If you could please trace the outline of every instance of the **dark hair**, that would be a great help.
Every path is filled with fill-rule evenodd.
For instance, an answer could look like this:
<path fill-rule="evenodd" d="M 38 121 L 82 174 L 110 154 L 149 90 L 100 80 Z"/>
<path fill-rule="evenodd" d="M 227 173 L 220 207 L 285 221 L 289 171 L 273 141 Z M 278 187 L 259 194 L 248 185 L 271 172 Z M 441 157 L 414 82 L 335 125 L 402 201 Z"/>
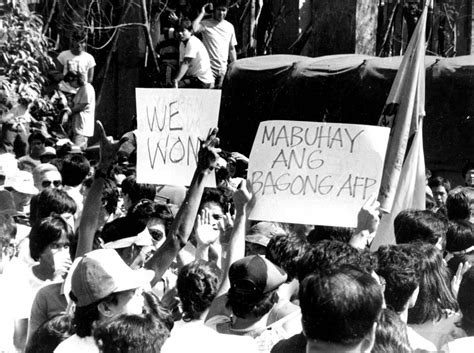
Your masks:
<path fill-rule="evenodd" d="M 220 282 L 220 271 L 215 264 L 201 260 L 196 260 L 183 267 L 179 272 L 177 280 L 177 291 L 182 304 L 183 314 L 183 320 L 188 321 L 198 319 L 203 312 L 209 308 L 217 293 Z"/>
<path fill-rule="evenodd" d="M 352 266 L 343 266 L 336 270 L 317 270 L 305 278 L 300 286 L 299 296 L 302 315 L 302 323 L 304 332 L 307 338 L 349 346 L 360 343 L 371 330 L 378 318 L 382 309 L 383 299 L 380 287 L 371 275 Z"/>
<path fill-rule="evenodd" d="M 433 188 L 440 187 L 444 187 L 447 193 L 448 192 L 451 190 L 451 184 L 449 180 L 440 176 L 429 178 L 428 185 L 431 189 Z"/>
<path fill-rule="evenodd" d="M 456 300 L 451 291 L 450 286 L 450 274 L 446 265 L 444 264 L 441 252 L 435 247 L 429 244 L 417 244 L 417 250 L 421 253 L 420 260 L 420 291 L 415 306 L 408 311 L 408 324 L 422 324 L 429 321 L 437 321 L 443 318 L 447 317 L 447 310 L 458 311 L 458 306 Z"/>
<path fill-rule="evenodd" d="M 65 314 L 60 314 L 53 317 L 42 324 L 38 328 L 32 335 L 26 348 L 25 353 L 52 353 L 60 343 L 74 334 L 74 331 L 72 323 L 72 316 Z"/>
<path fill-rule="evenodd" d="M 447 212 L 449 220 L 453 220 L 470 219 L 470 207 L 471 199 L 468 193 L 464 187 L 456 187 L 449 192 L 446 203 Z"/>
<path fill-rule="evenodd" d="M 328 269 L 335 269 L 344 265 L 352 265 L 357 266 L 360 262 L 361 256 L 357 249 L 345 243 L 333 240 L 322 240 L 313 245 L 301 258 L 298 262 L 297 269 L 297 275 L 300 282 L 308 275 L 314 272 L 315 270 L 323 268 Z"/>
<path fill-rule="evenodd" d="M 158 203 L 147 199 L 143 199 L 131 206 L 127 213 L 127 217 L 132 218 L 146 226 L 149 220 L 153 218 L 157 218 L 163 220 L 165 224 L 165 228 L 168 233 L 174 218 L 169 206 L 164 204 Z"/>
<path fill-rule="evenodd" d="M 78 30 L 80 31 L 74 31 L 71 36 L 71 38 L 72 40 L 81 42 L 86 40 L 86 32 L 82 30 Z"/>
<path fill-rule="evenodd" d="M 29 243 L 30 254 L 33 260 L 38 261 L 44 251 L 48 246 L 57 241 L 60 240 L 63 234 L 66 236 L 68 240 L 74 236 L 73 230 L 71 228 L 62 217 L 56 216 L 51 216 L 43 219 L 39 222 L 33 225 L 29 235 L 30 242 Z"/>
<path fill-rule="evenodd" d="M 117 218 L 110 222 L 105 224 L 101 232 L 101 237 L 105 243 L 107 243 L 121 239 L 135 236 L 145 230 L 146 226 L 129 217 L 120 217 L 122 218 Z"/>
<path fill-rule="evenodd" d="M 85 179 L 88 174 L 90 170 L 90 164 L 88 160 L 84 156 L 75 154 L 77 155 L 66 155 L 62 162 L 62 166 L 60 172 L 62 176 L 63 184 L 69 186 L 78 186 Z"/>
<path fill-rule="evenodd" d="M 73 323 L 76 333 L 80 337 L 87 337 L 92 335 L 94 321 L 95 322 L 100 319 L 100 315 L 98 305 L 103 302 L 111 303 L 117 305 L 118 303 L 118 293 L 111 293 L 106 297 L 96 302 L 82 307 L 76 306 L 73 318 Z M 77 299 L 72 291 L 69 294 L 71 299 L 75 302 L 77 302 Z"/>
<path fill-rule="evenodd" d="M 441 237 L 444 240 L 447 226 L 447 220 L 442 216 L 428 210 L 404 210 L 397 215 L 394 221 L 394 225 L 395 237 L 397 244 L 404 244 L 419 241 L 425 242 L 436 245 Z"/>
<path fill-rule="evenodd" d="M 64 213 L 69 213 L 74 214 L 76 211 L 76 202 L 63 190 L 55 188 L 48 188 L 33 196 L 31 200 L 30 209 L 30 222 L 32 225 L 44 218 L 54 214 L 60 215 Z"/>
<path fill-rule="evenodd" d="M 146 312 L 151 314 L 155 316 L 171 331 L 174 326 L 174 322 L 172 314 L 168 308 L 164 307 L 159 298 L 153 292 L 149 291 L 144 291 L 142 294 L 144 298 Z"/>
<path fill-rule="evenodd" d="M 474 163 L 470 161 L 468 161 L 463 165 L 462 170 L 462 176 L 463 180 L 464 180 L 468 171 L 474 169 Z"/>
<path fill-rule="evenodd" d="M 119 191 L 116 185 L 113 181 L 107 179 L 104 184 L 104 186 L 102 192 L 102 201 L 104 204 L 103 208 L 104 207 L 108 214 L 114 214 L 117 208 L 118 203 L 119 199 Z"/>
<path fill-rule="evenodd" d="M 276 289 L 265 293 L 257 297 L 254 295 L 247 295 L 234 289 L 232 286 L 227 293 L 227 300 L 226 307 L 230 309 L 235 316 L 242 318 L 246 318 L 250 316 L 259 318 L 262 317 L 269 312 L 278 301 L 279 299 Z"/>
<path fill-rule="evenodd" d="M 460 323 L 461 328 L 466 332 L 468 336 L 474 336 L 474 298 L 473 294 L 474 290 L 474 267 L 468 270 L 463 276 L 459 289 L 457 298 L 462 315 Z"/>
<path fill-rule="evenodd" d="M 229 0 L 214 0 L 214 8 L 223 7 L 229 8 Z"/>
<path fill-rule="evenodd" d="M 222 209 L 224 213 L 228 211 L 228 201 L 223 192 L 219 189 L 209 188 L 205 188 L 205 189 L 202 196 L 200 206 L 199 208 L 202 209 L 206 203 L 215 203 L 219 205 Z"/>
<path fill-rule="evenodd" d="M 178 32 L 182 31 L 186 29 L 190 31 L 191 32 L 193 32 L 193 28 L 191 20 L 189 18 L 185 17 L 180 20 L 175 27 L 175 30 Z"/>
<path fill-rule="evenodd" d="M 312 231 L 308 235 L 308 240 L 312 245 L 319 241 L 324 240 L 335 240 L 340 241 L 345 243 L 349 243 L 349 242 L 352 237 L 354 232 L 353 228 L 342 227 L 326 226 L 316 225 Z"/>
<path fill-rule="evenodd" d="M 17 230 L 17 226 L 15 221 L 13 217 L 7 214 L 0 214 L 0 245 L 5 246 L 9 244 L 11 239 L 16 237 Z M 1 246 L 0 248 L 1 251 Z"/>
<path fill-rule="evenodd" d="M 40 132 L 32 132 L 28 138 L 28 144 L 30 144 L 34 141 L 32 140 L 40 140 L 42 144 L 44 144 L 46 140 L 45 136 Z"/>
<path fill-rule="evenodd" d="M 136 182 L 136 178 L 134 175 L 130 175 L 122 181 L 122 192 L 124 195 L 128 195 L 131 201 L 131 204 L 134 204 L 143 199 L 154 200 L 156 195 L 156 186 L 151 184 L 140 184 Z"/>
<path fill-rule="evenodd" d="M 386 245 L 382 246 L 377 250 L 378 264 L 377 274 L 385 279 L 385 290 L 384 295 L 387 306 L 398 313 L 403 311 L 410 298 L 420 283 L 419 268 L 420 270 L 419 254 L 416 250 L 415 246 L 411 244 L 405 244 L 401 245 Z"/>
<path fill-rule="evenodd" d="M 288 280 L 291 280 L 297 277 L 297 270 L 298 262 L 311 247 L 306 238 L 306 237 L 292 233 L 287 234 L 289 235 L 278 234 L 271 238 L 266 248 L 266 258 L 284 270 L 288 276 Z"/>
<path fill-rule="evenodd" d="M 163 323 L 157 318 L 151 314 L 139 315 L 123 314 L 111 321 L 103 324 L 97 327 L 94 331 L 94 337 L 102 353 L 119 353 L 130 352 L 151 353 L 160 352 L 165 341 L 169 335 L 169 331 Z"/>
<path fill-rule="evenodd" d="M 462 251 L 474 246 L 474 227 L 469 221 L 463 220 L 456 221 L 450 222 L 446 235 L 446 251 L 453 252 Z"/>
<path fill-rule="evenodd" d="M 412 351 L 408 338 L 407 331 L 407 325 L 401 320 L 400 316 L 390 309 L 383 309 L 377 324 L 375 335 L 375 341 L 371 353 L 411 353 Z"/>
<path fill-rule="evenodd" d="M 84 86 L 86 80 L 83 74 L 77 71 L 68 71 L 64 77 L 64 79 L 63 77 L 64 82 L 68 83 L 73 81 L 77 81 L 77 84 L 80 86 Z"/>

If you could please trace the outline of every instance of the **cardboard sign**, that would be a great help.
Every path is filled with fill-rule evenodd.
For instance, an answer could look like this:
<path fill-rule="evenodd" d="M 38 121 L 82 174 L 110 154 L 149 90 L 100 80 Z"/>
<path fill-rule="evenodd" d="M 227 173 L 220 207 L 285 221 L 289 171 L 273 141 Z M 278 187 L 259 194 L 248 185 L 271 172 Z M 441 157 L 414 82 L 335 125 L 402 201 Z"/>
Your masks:
<path fill-rule="evenodd" d="M 367 198 L 372 194 L 377 194 L 379 190 L 385 155 L 390 129 L 382 127 L 346 124 L 287 121 L 267 121 L 260 124 L 251 152 L 248 173 L 256 203 L 249 215 L 249 219 L 306 224 L 352 227 L 357 226 L 357 214 Z"/>
<path fill-rule="evenodd" d="M 189 186 L 196 168 L 200 143 L 199 139 L 205 140 L 211 128 L 217 127 L 220 104 L 221 90 L 191 89 L 154 89 L 136 88 L 137 117 L 137 182 L 141 183 Z M 206 179 L 206 186 L 215 186 L 215 175 Z"/>

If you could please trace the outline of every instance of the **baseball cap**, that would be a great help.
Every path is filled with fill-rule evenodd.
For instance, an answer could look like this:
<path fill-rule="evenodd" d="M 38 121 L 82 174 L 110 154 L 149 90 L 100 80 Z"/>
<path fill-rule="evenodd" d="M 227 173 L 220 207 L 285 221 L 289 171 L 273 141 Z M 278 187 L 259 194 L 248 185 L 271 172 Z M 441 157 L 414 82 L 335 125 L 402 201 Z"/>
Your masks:
<path fill-rule="evenodd" d="M 273 236 L 280 234 L 285 234 L 284 230 L 276 224 L 271 222 L 259 222 L 250 228 L 245 238 L 245 242 L 254 243 L 266 247 Z"/>
<path fill-rule="evenodd" d="M 99 249 L 87 253 L 78 263 L 72 275 L 71 282 L 71 291 L 74 299 L 78 307 L 83 307 L 99 301 L 114 293 L 138 288 L 148 286 L 154 275 L 153 271 L 134 271 L 123 261 L 115 250 L 111 249 Z"/>
<path fill-rule="evenodd" d="M 265 258 L 258 255 L 251 255 L 253 256 L 248 256 L 234 262 L 229 269 L 229 278 L 231 285 L 231 289 L 236 292 L 242 294 L 260 296 L 277 288 L 287 280 L 287 274 L 280 268 Z"/>
<path fill-rule="evenodd" d="M 54 147 L 48 146 L 46 147 L 45 147 L 44 151 L 41 155 L 41 157 L 44 156 L 56 156 L 56 151 Z"/>
<path fill-rule="evenodd" d="M 33 195 L 38 193 L 38 189 L 34 185 L 33 175 L 29 171 L 18 170 L 15 174 L 10 175 L 6 178 L 4 186 L 9 187 L 21 193 L 26 194 Z"/>

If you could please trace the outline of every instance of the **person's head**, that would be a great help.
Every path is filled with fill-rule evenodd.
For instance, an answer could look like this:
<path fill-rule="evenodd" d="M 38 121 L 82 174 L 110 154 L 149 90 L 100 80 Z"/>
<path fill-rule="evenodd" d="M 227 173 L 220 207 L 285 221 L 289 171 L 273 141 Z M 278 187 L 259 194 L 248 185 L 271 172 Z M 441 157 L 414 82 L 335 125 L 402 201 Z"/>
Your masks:
<path fill-rule="evenodd" d="M 245 237 L 245 256 L 256 255 L 265 255 L 267 250 L 266 251 L 269 240 L 278 235 L 283 235 L 287 234 L 280 223 L 270 222 L 266 222 L 262 221 L 255 224 L 249 229 Z"/>
<path fill-rule="evenodd" d="M 354 228 L 342 227 L 326 226 L 316 225 L 314 229 L 309 232 L 308 236 L 308 240 L 312 245 L 322 240 L 335 240 L 340 241 L 345 243 L 349 243 L 349 242 L 352 237 L 354 232 Z"/>
<path fill-rule="evenodd" d="M 420 282 L 420 273 L 419 252 L 416 251 L 415 245 L 411 244 L 403 244 L 399 245 L 385 245 L 380 247 L 377 251 L 378 265 L 377 274 L 385 279 L 385 288 L 384 295 L 387 307 L 400 314 L 407 309 L 414 306 L 417 299 Z"/>
<path fill-rule="evenodd" d="M 163 243 L 170 228 L 174 218 L 170 209 L 167 204 L 162 204 L 146 199 L 142 199 L 128 210 L 127 217 L 134 219 L 139 223 L 146 226 L 153 239 L 154 246 L 157 248 Z"/>
<path fill-rule="evenodd" d="M 178 296 L 182 304 L 183 316 L 184 320 L 188 321 L 200 319 L 202 315 L 210 306 L 217 293 L 220 283 L 220 271 L 214 263 L 208 262 L 201 260 L 196 260 L 182 267 L 178 274 L 177 285 Z"/>
<path fill-rule="evenodd" d="M 58 170 L 54 165 L 46 163 L 47 164 L 41 164 L 34 168 L 33 172 L 33 176 L 35 187 L 40 191 L 50 188 L 62 188 L 62 179 L 61 175 Z"/>
<path fill-rule="evenodd" d="M 375 336 L 375 342 L 371 352 L 374 353 L 411 353 L 412 351 L 408 338 L 406 325 L 395 312 L 389 309 L 385 308 L 382 312 L 378 321 Z"/>
<path fill-rule="evenodd" d="M 82 31 L 77 31 L 72 34 L 71 39 L 70 48 L 71 52 L 75 55 L 80 55 L 81 52 L 85 50 L 86 44 L 86 34 Z"/>
<path fill-rule="evenodd" d="M 447 315 L 446 310 L 457 311 L 458 307 L 456 300 L 451 292 L 450 275 L 448 268 L 443 260 L 441 252 L 435 247 L 429 244 L 418 244 L 417 249 L 420 254 L 420 279 L 419 294 L 414 307 L 409 310 L 408 315 L 408 324 L 422 324 L 431 321 L 438 321 Z"/>
<path fill-rule="evenodd" d="M 200 205 L 199 209 L 200 213 L 204 208 L 210 216 L 212 229 L 219 232 L 223 229 L 225 212 L 227 208 L 226 199 L 223 193 L 218 189 L 206 188 L 202 196 Z"/>
<path fill-rule="evenodd" d="M 447 227 L 447 221 L 443 216 L 427 210 L 404 210 L 397 215 L 394 221 L 394 227 L 396 243 L 399 244 L 405 244 L 419 241 L 438 246 L 441 251 L 444 246 L 445 235 Z"/>
<path fill-rule="evenodd" d="M 140 266 L 144 260 L 141 255 L 143 250 L 150 248 L 153 245 L 152 238 L 146 226 L 129 217 L 122 217 L 116 219 L 109 223 L 105 224 L 101 232 L 101 237 L 104 242 L 104 247 L 107 249 L 115 249 L 125 263 L 130 266 L 133 264 Z M 134 262 L 139 260 L 139 264 Z"/>
<path fill-rule="evenodd" d="M 459 289 L 457 298 L 462 315 L 461 322 L 461 328 L 466 332 L 468 336 L 474 336 L 474 298 L 473 294 L 474 290 L 474 267 L 471 267 L 463 276 Z"/>
<path fill-rule="evenodd" d="M 105 353 L 119 353 L 130 352 L 151 353 L 160 352 L 162 347 L 170 332 L 166 326 L 156 317 L 150 314 L 140 315 L 122 314 L 111 321 L 103 323 L 95 329 L 93 334 L 100 352 Z"/>
<path fill-rule="evenodd" d="M 91 336 L 94 323 L 110 321 L 122 314 L 142 314 L 144 310 L 144 298 L 142 294 L 142 289 L 151 279 L 148 274 L 140 271 L 133 271 L 119 256 L 116 251 L 109 249 L 99 249 L 87 253 L 78 263 L 72 274 L 70 298 L 76 303 L 74 322 L 78 335 L 82 337 Z"/>
<path fill-rule="evenodd" d="M 374 341 L 376 324 L 382 310 L 383 298 L 380 286 L 371 275 L 352 266 L 343 266 L 336 270 L 317 270 L 305 278 L 300 286 L 299 297 L 302 316 L 302 326 L 309 345 L 313 342 L 321 342 L 338 347 L 353 347 L 364 352 L 370 352 Z"/>
<path fill-rule="evenodd" d="M 49 163 L 54 159 L 56 158 L 56 152 L 55 148 L 50 146 L 46 146 L 44 149 L 44 150 L 40 155 L 40 159 L 41 163 Z"/>
<path fill-rule="evenodd" d="M 451 190 L 451 186 L 450 181 L 442 177 L 438 176 L 429 179 L 428 186 L 431 188 L 433 196 L 436 202 L 438 207 L 445 205 L 447 199 L 448 193 Z"/>
<path fill-rule="evenodd" d="M 253 256 L 248 256 L 233 263 L 229 270 L 229 274 L 230 288 L 227 295 L 227 305 L 235 316 L 243 318 L 260 318 L 270 311 L 274 305 L 278 300 L 276 289 L 287 280 L 287 276 L 284 271 L 266 259 L 258 255 Z"/>
<path fill-rule="evenodd" d="M 297 271 L 298 278 L 300 282 L 308 275 L 319 269 L 336 269 L 344 265 L 357 265 L 361 263 L 361 254 L 358 250 L 346 243 L 333 240 L 322 240 L 313 245 L 301 258 L 298 262 Z"/>
<path fill-rule="evenodd" d="M 32 225 L 44 218 L 53 215 L 53 214 L 60 215 L 67 220 L 71 227 L 74 227 L 74 221 L 73 216 L 76 212 L 77 207 L 75 201 L 64 190 L 48 188 L 33 196 L 31 200 L 30 211 L 30 222 Z"/>
<path fill-rule="evenodd" d="M 72 323 L 72 317 L 67 314 L 60 314 L 51 318 L 39 326 L 37 330 L 32 335 L 26 348 L 25 353 L 48 353 L 53 352 L 60 343 L 74 334 L 74 329 Z"/>
<path fill-rule="evenodd" d="M 5 213 L 0 211 L 0 274 L 2 274 L 6 263 L 13 257 L 14 253 L 14 249 L 13 245 L 11 241 L 15 238 L 17 231 L 17 227 L 14 219 L 11 215 L 6 212 Z M 0 196 L 0 201 L 4 201 L 1 198 Z"/>
<path fill-rule="evenodd" d="M 30 240 L 29 244 L 30 254 L 34 261 L 39 261 L 42 265 L 47 265 L 52 275 L 63 267 L 66 262 L 70 261 L 69 242 L 74 235 L 73 231 L 67 222 L 61 216 L 52 216 L 43 219 L 32 227 L 29 237 Z M 63 270 L 66 271 L 65 267 Z M 66 272 L 63 273 L 65 276 Z"/>
<path fill-rule="evenodd" d="M 180 41 L 185 42 L 189 40 L 193 34 L 193 30 L 192 23 L 188 18 L 184 18 L 182 19 L 181 19 L 176 27 L 176 32 Z"/>
<path fill-rule="evenodd" d="M 217 0 L 219 1 L 215 1 L 214 5 L 213 16 L 218 22 L 224 20 L 227 14 L 229 6 L 229 1 L 227 0 Z"/>
<path fill-rule="evenodd" d="M 462 171 L 462 176 L 466 186 L 474 186 L 474 163 L 473 163 L 469 161 L 463 166 Z"/>
<path fill-rule="evenodd" d="M 450 220 L 469 220 L 471 215 L 470 207 L 471 201 L 470 195 L 464 187 L 456 187 L 449 192 L 446 202 L 447 213 Z"/>
<path fill-rule="evenodd" d="M 283 269 L 288 274 L 288 281 L 297 278 L 297 271 L 298 263 L 303 256 L 309 251 L 311 247 L 307 241 L 306 237 L 292 233 L 287 234 L 289 235 L 276 235 L 270 240 L 266 248 L 266 258 L 270 261 Z"/>
<path fill-rule="evenodd" d="M 456 252 L 463 251 L 470 248 L 474 246 L 474 225 L 468 221 L 464 220 L 450 222 L 446 235 L 446 251 L 451 253 Z"/>
<path fill-rule="evenodd" d="M 64 77 L 64 82 L 68 83 L 74 88 L 78 88 L 84 86 L 86 80 L 85 76 L 81 73 L 77 71 L 68 71 Z"/>
<path fill-rule="evenodd" d="M 156 195 L 156 186 L 151 184 L 141 184 L 136 182 L 136 178 L 134 175 L 130 175 L 122 181 L 122 189 L 123 201 L 125 209 L 127 210 L 134 204 L 138 202 L 143 199 L 154 200 Z"/>
<path fill-rule="evenodd" d="M 83 155 L 77 154 L 75 155 L 68 155 L 63 159 L 61 171 L 62 179 L 64 185 L 71 186 L 75 187 L 81 184 L 88 174 L 90 169 L 90 163 Z"/>
<path fill-rule="evenodd" d="M 29 207 L 32 196 L 38 193 L 38 189 L 34 186 L 34 182 L 32 174 L 29 171 L 19 170 L 14 173 L 6 178 L 4 186 L 11 194 L 13 197 L 17 211 L 28 213 L 29 211 Z"/>
<path fill-rule="evenodd" d="M 28 138 L 28 142 L 30 149 L 30 153 L 32 156 L 37 158 L 44 152 L 46 139 L 44 135 L 40 132 L 33 132 Z"/>

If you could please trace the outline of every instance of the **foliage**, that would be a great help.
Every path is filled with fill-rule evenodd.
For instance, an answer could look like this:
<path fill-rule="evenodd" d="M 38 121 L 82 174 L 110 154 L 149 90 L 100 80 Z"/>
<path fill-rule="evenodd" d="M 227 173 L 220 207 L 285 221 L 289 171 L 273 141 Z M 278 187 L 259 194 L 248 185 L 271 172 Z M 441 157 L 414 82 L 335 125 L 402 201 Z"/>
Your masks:
<path fill-rule="evenodd" d="M 43 109 L 47 110 L 49 105 L 48 101 L 42 95 L 47 79 L 47 72 L 54 67 L 54 63 L 48 52 L 52 47 L 51 43 L 42 32 L 43 24 L 41 17 L 37 15 L 23 12 L 15 7 L 12 11 L 0 17 L 1 22 L 0 35 L 0 89 L 4 91 L 10 100 L 16 101 L 19 98 L 25 98 L 35 100 L 37 105 Z"/>

